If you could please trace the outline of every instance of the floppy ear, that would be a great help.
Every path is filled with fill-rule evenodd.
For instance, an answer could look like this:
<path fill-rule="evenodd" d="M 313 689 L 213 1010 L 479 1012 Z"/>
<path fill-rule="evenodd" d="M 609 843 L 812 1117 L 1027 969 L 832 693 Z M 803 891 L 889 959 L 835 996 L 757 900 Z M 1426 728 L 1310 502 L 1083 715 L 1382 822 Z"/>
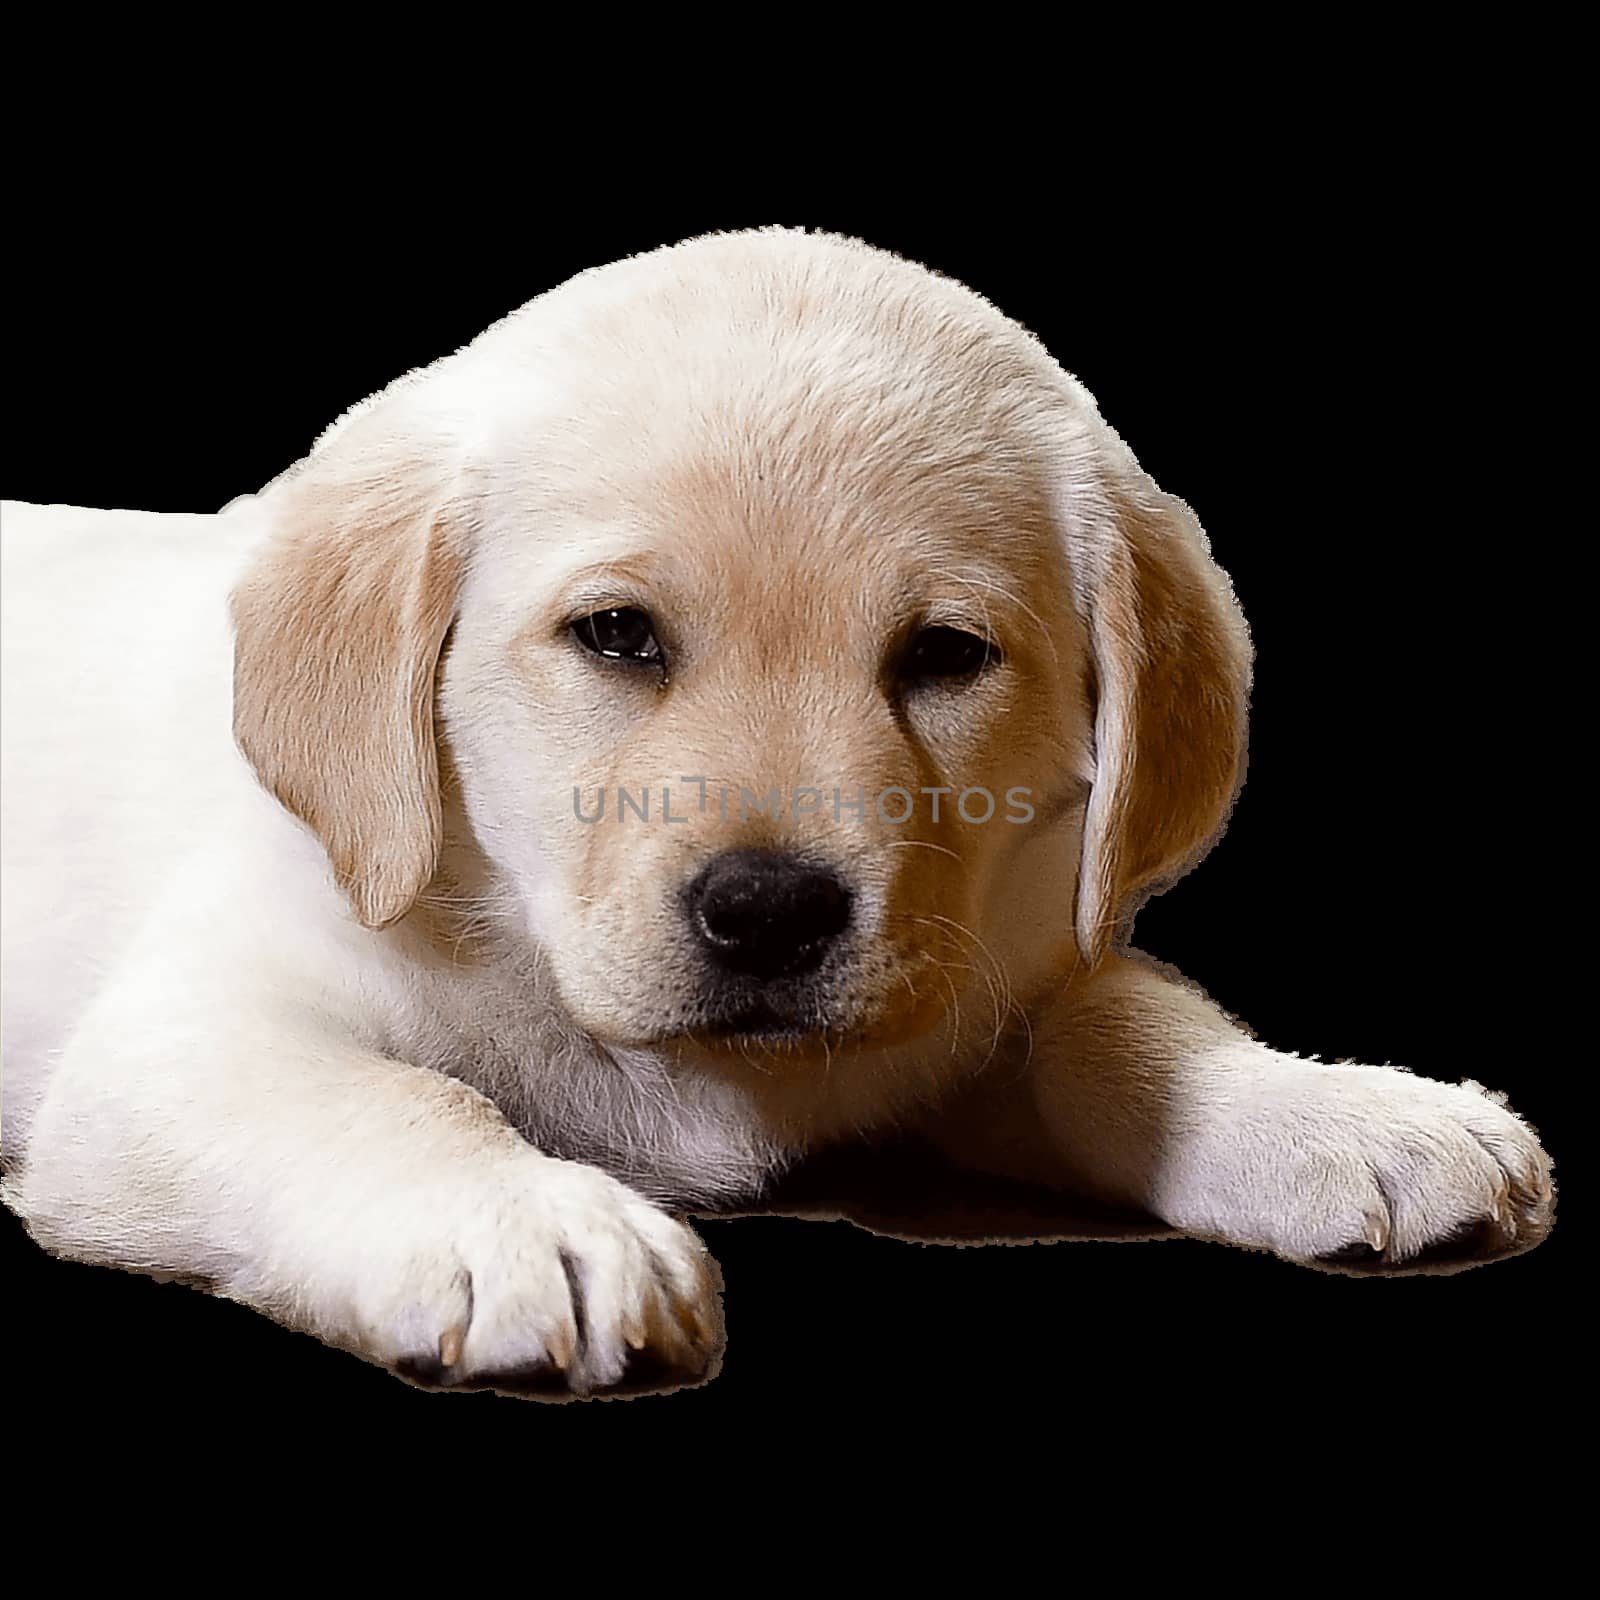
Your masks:
<path fill-rule="evenodd" d="M 1112 482 L 1106 503 L 1110 517 L 1082 588 L 1096 680 L 1096 771 L 1086 814 L 1076 912 L 1076 935 L 1081 957 L 1092 968 L 1142 899 L 1192 865 L 1221 830 L 1242 776 L 1250 666 L 1249 636 L 1229 582 L 1211 558 L 1204 534 L 1186 505 L 1160 493 L 1131 463 Z"/>
<path fill-rule="evenodd" d="M 276 502 L 276 525 L 260 556 L 234 592 L 234 737 L 264 786 L 322 840 L 337 880 L 364 926 L 381 929 L 402 917 L 436 871 L 442 829 L 433 712 L 435 669 L 455 608 L 463 561 L 462 541 L 447 479 L 431 452 L 371 418 L 361 418 L 290 476 L 265 492 Z"/>

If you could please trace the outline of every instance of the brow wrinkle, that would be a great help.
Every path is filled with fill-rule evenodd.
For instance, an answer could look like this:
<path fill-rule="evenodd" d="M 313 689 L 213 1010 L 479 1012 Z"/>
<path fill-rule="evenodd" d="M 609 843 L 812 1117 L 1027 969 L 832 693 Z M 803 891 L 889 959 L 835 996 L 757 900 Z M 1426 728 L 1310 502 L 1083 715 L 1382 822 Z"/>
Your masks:
<path fill-rule="evenodd" d="M 997 595 L 1035 623 L 1055 664 L 1059 666 L 1059 656 L 1049 630 L 1040 616 L 1011 590 L 978 568 L 968 567 L 950 567 L 934 562 L 930 568 L 933 574 L 959 585 L 974 595 L 984 617 L 985 628 L 993 639 L 994 633 L 986 596 Z"/>

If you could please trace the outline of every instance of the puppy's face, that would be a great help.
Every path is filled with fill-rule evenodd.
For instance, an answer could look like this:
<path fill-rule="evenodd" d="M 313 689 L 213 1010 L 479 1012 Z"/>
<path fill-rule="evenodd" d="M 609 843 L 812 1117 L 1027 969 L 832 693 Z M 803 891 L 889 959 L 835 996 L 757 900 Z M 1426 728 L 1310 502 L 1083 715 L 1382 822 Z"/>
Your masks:
<path fill-rule="evenodd" d="M 599 1037 L 624 1043 L 761 1038 L 828 1051 L 911 1039 L 962 1008 L 992 1028 L 1033 955 L 1059 960 L 1063 919 L 1038 914 L 1040 896 L 1069 909 L 1074 849 L 1042 850 L 1040 834 L 1082 809 L 1089 742 L 1083 652 L 1060 545 L 1032 451 L 975 407 L 963 373 L 927 356 L 915 371 L 864 330 L 836 376 L 804 365 L 813 331 L 757 339 L 714 326 L 659 354 L 654 381 L 609 385 L 591 399 L 566 388 L 558 427 L 530 417 L 493 455 L 513 465 L 486 488 L 474 557 L 442 675 L 442 719 L 472 829 L 580 1022 Z"/>
<path fill-rule="evenodd" d="M 700 240 L 575 279 L 337 426 L 303 465 L 267 491 L 280 531 L 236 593 L 235 732 L 265 785 L 316 831 L 359 920 L 382 929 L 423 907 L 467 906 L 496 949 L 538 954 L 578 1023 L 608 1042 L 748 1049 L 755 1039 L 821 1055 L 1004 1026 L 1012 1002 L 1098 958 L 1131 894 L 1180 868 L 1221 822 L 1240 762 L 1248 652 L 1241 620 L 1191 518 L 1150 486 L 1083 393 L 1030 337 L 972 294 L 915 266 L 849 241 L 774 231 Z"/>

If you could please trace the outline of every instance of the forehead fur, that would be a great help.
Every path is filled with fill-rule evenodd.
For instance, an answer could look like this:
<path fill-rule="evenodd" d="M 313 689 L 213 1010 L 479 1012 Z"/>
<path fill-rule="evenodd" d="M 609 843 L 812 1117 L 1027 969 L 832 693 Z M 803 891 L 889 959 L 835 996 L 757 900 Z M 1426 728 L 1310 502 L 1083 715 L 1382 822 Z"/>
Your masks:
<path fill-rule="evenodd" d="M 1093 401 L 1032 336 L 973 291 L 887 252 L 840 236 L 775 228 L 701 237 L 582 273 L 492 326 L 456 355 L 401 380 L 330 427 L 298 472 L 324 455 L 359 416 L 390 411 L 397 428 L 425 429 L 464 468 L 460 486 L 526 513 L 546 502 L 582 514 L 592 528 L 647 517 L 668 532 L 673 514 L 704 523 L 732 513 L 744 534 L 793 529 L 797 508 L 813 536 L 872 533 L 890 512 L 908 533 L 1000 537 L 1038 514 L 1045 483 L 1088 479 L 1098 419 Z"/>
<path fill-rule="evenodd" d="M 632 555 L 642 533 L 669 555 L 679 545 L 699 560 L 716 551 L 753 558 L 779 585 L 787 569 L 827 573 L 843 555 L 888 575 L 911 559 L 961 561 L 945 585 L 1013 581 L 1060 554 L 1059 542 L 1040 536 L 1062 482 L 1090 476 L 1093 405 L 1032 337 L 972 292 L 879 250 L 832 237 L 774 230 L 701 239 L 583 274 L 492 328 L 433 381 L 446 419 L 459 393 L 466 479 L 478 489 L 485 538 L 557 556 L 565 543 L 572 563 Z"/>

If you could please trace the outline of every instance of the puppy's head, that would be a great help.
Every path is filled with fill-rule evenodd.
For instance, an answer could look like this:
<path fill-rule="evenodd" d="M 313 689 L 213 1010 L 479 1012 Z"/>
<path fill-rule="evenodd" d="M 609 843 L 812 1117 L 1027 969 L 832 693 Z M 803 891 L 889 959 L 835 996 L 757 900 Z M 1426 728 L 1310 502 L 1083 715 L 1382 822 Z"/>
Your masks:
<path fill-rule="evenodd" d="M 1084 393 L 1024 331 L 948 280 L 850 241 L 776 231 L 699 240 L 575 279 L 336 427 L 301 467 L 271 489 L 279 531 L 236 595 L 236 735 L 263 782 L 319 835 L 357 917 L 377 929 L 423 907 L 466 909 L 492 950 L 540 952 L 574 1018 L 600 1038 L 632 1044 L 776 1038 L 829 1050 L 912 1039 L 941 1024 L 1000 1026 L 1010 1002 L 1095 963 L 1139 895 L 1188 865 L 1220 826 L 1240 769 L 1248 648 L 1238 610 L 1187 509 L 1155 492 Z"/>

